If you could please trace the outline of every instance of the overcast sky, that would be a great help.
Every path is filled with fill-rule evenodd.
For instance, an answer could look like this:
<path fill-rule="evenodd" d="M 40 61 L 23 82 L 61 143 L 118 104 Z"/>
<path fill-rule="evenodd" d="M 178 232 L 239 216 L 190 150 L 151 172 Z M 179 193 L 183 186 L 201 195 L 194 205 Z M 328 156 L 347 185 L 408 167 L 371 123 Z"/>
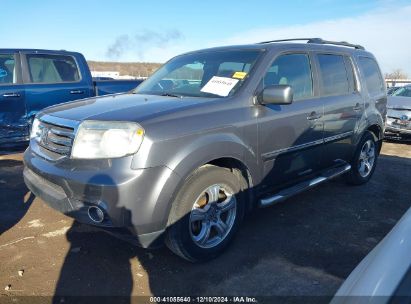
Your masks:
<path fill-rule="evenodd" d="M 1 7 L 0 30 L 0 47 L 64 49 L 82 52 L 90 60 L 163 62 L 182 52 L 220 45 L 237 44 L 293 37 L 320 37 L 331 40 L 343 40 L 362 45 L 375 54 L 384 72 L 389 72 L 398 68 L 403 69 L 411 78 L 411 0 L 351 0 L 339 1 L 327 0 L 249 1 L 211 0 L 205 1 L 181 0 L 147 1 L 125 0 L 119 1 L 97 0 L 76 0 L 66 1 L 44 0 L 29 1 L 17 0 L 0 0 Z"/>

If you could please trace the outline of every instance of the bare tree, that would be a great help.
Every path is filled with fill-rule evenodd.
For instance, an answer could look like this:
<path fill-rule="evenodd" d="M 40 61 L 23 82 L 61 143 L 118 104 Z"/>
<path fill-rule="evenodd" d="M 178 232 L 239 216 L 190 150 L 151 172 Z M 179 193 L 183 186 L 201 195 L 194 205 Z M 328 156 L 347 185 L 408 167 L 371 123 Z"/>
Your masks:
<path fill-rule="evenodd" d="M 389 73 L 385 73 L 385 79 L 407 79 L 408 77 L 408 75 L 400 69 L 396 69 Z"/>

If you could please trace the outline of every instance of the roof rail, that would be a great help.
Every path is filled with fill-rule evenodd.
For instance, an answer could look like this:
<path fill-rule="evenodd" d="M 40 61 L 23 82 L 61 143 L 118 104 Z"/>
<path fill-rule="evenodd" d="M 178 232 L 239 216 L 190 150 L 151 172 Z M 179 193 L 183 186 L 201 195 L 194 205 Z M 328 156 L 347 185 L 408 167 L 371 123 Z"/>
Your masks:
<path fill-rule="evenodd" d="M 306 43 L 323 44 L 328 44 L 341 46 L 352 47 L 356 49 L 360 49 L 362 50 L 366 49 L 362 46 L 357 44 L 351 44 L 347 42 L 343 41 L 338 42 L 334 41 L 324 40 L 320 38 L 294 38 L 290 39 L 285 39 L 275 40 L 260 42 L 257 44 L 266 44 L 276 42 L 283 42 L 298 41 L 302 41 L 306 40 L 308 42 Z"/>

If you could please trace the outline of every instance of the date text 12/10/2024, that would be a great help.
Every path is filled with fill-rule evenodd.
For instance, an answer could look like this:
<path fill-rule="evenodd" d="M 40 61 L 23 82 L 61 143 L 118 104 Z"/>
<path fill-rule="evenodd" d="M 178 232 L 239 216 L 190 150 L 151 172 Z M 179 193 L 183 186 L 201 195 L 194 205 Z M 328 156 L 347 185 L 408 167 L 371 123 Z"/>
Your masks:
<path fill-rule="evenodd" d="M 257 299 L 253 297 L 240 296 L 228 297 L 220 296 L 222 297 L 202 296 L 196 297 L 150 297 L 150 302 L 155 303 L 258 303 Z"/>

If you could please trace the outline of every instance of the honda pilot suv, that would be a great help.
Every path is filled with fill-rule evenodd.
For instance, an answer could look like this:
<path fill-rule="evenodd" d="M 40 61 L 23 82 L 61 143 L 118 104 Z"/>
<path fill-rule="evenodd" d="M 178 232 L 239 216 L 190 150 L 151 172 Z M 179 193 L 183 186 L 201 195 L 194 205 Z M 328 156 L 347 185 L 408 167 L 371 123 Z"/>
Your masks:
<path fill-rule="evenodd" d="M 82 223 L 91 224 L 146 247 L 156 247 L 164 242 L 173 252 L 190 261 L 203 261 L 215 257 L 225 249 L 239 229 L 244 216 L 254 208 L 270 206 L 300 192 L 340 175 L 345 175 L 349 183 L 356 185 L 366 183 L 373 175 L 383 139 L 387 97 L 383 78 L 374 56 L 359 45 L 313 38 L 309 39 L 270 41 L 249 45 L 220 47 L 187 53 L 171 59 L 131 93 L 84 99 L 47 108 L 37 115 L 32 127 L 30 145 L 24 155 L 24 179 L 30 190 L 47 204 Z"/>

